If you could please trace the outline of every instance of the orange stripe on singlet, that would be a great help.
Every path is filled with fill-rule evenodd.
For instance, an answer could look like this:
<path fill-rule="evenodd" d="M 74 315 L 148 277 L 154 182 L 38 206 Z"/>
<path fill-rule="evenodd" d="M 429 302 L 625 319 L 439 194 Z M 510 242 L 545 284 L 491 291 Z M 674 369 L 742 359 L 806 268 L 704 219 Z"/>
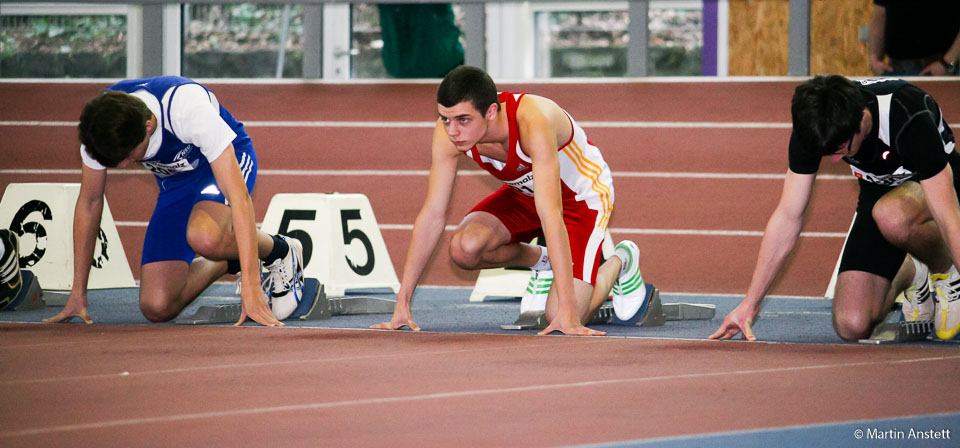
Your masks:
<path fill-rule="evenodd" d="M 599 225 L 602 229 L 606 229 L 612 207 L 610 203 L 610 194 L 609 189 L 599 181 L 599 176 L 601 172 L 601 168 L 596 164 L 585 157 L 581 148 L 577 145 L 575 141 L 571 141 L 571 143 L 561 149 L 574 163 L 580 173 L 591 180 L 591 189 L 599 194 L 603 208 L 603 212 Z"/>

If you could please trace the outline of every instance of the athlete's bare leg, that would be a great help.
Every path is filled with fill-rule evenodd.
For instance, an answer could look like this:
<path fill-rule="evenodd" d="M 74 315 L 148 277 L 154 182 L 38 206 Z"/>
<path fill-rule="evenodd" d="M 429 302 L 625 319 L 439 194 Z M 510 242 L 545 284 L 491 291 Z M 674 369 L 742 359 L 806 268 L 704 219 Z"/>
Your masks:
<path fill-rule="evenodd" d="M 909 181 L 885 194 L 875 205 L 872 213 L 877 225 L 886 240 L 894 245 L 903 249 L 928 266 L 933 273 L 942 273 L 948 271 L 953 263 L 948 249 L 926 203 L 922 187 L 916 182 Z"/>
<path fill-rule="evenodd" d="M 451 240 L 450 247 L 450 254 L 453 261 L 463 269 L 471 270 L 500 267 L 519 266 L 533 266 L 539 258 L 541 251 L 537 246 L 525 243 L 510 243 L 511 236 L 509 231 L 498 218 L 486 212 L 473 212 L 466 216 L 456 230 Z"/>
<path fill-rule="evenodd" d="M 874 326 L 881 321 L 892 308 L 896 296 L 889 280 L 881 276 L 863 271 L 845 271 L 838 274 L 835 297 L 833 301 L 833 322 L 836 333 L 842 338 L 848 341 L 856 341 L 860 339 L 868 338 Z M 909 272 L 912 279 L 912 265 Z"/>
<path fill-rule="evenodd" d="M 199 256 L 189 264 L 178 260 L 147 263 L 141 267 L 140 300 L 141 311 L 147 319 L 156 322 L 164 322 L 174 318 L 188 305 L 215 281 L 226 273 L 227 267 L 226 260 L 239 258 L 238 249 L 232 227 L 232 218 L 230 208 L 226 205 L 210 201 L 201 201 L 194 208 L 188 221 L 187 238 L 189 244 Z M 268 255 L 273 247 L 273 237 L 259 230 L 257 236 L 258 251 L 260 258 Z"/>

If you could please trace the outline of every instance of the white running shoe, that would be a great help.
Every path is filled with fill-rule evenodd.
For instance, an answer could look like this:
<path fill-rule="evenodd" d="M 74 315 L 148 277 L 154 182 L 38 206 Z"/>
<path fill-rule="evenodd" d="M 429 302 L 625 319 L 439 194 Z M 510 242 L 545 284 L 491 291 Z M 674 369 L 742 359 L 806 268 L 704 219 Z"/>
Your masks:
<path fill-rule="evenodd" d="M 920 269 L 919 274 L 915 276 L 915 280 L 919 280 L 903 291 L 904 299 L 902 306 L 902 311 L 905 321 L 925 321 L 930 320 L 934 317 L 935 302 L 932 298 L 933 294 L 929 285 L 929 271 L 925 264 L 917 263 L 916 266 Z"/>
<path fill-rule="evenodd" d="M 18 240 L 17 234 L 11 230 L 5 229 L 0 229 L 0 242 L 3 246 L 3 255 L 0 259 L 0 310 L 10 305 L 20 292 L 23 286 L 19 263 Z"/>
<path fill-rule="evenodd" d="M 263 283 L 264 290 L 270 298 L 272 310 L 278 320 L 283 320 L 290 316 L 297 308 L 302 298 L 302 290 L 304 281 L 302 261 L 302 245 L 297 239 L 286 236 L 279 236 L 288 243 L 289 249 L 287 255 L 264 267 L 269 271 L 266 279 Z"/>
<path fill-rule="evenodd" d="M 937 337 L 943 340 L 952 339 L 960 330 L 960 274 L 957 270 L 956 266 L 952 266 L 948 272 L 943 274 L 934 274 L 930 276 L 937 302 L 935 307 L 934 322 Z"/>
<path fill-rule="evenodd" d="M 642 316 L 646 309 L 646 287 L 639 266 L 639 249 L 635 243 L 625 239 L 616 246 L 616 251 L 622 248 L 627 251 L 628 255 L 625 268 L 621 268 L 621 272 L 613 288 L 614 295 L 612 300 L 615 316 L 618 320 L 625 322 L 631 322 Z"/>
<path fill-rule="evenodd" d="M 526 289 L 522 295 L 520 307 L 520 313 L 531 312 L 543 312 L 545 309 L 549 291 L 551 287 L 554 276 L 552 270 L 546 270 L 540 271 L 534 270 L 528 282 Z"/>

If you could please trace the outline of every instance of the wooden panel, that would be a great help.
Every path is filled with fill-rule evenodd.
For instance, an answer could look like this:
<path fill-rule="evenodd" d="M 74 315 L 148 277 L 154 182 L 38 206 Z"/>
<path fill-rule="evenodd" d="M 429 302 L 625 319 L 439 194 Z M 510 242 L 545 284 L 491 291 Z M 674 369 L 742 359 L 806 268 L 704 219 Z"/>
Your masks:
<path fill-rule="evenodd" d="M 729 0 L 729 76 L 784 76 L 788 74 L 788 64 L 789 42 L 788 37 L 789 15 L 789 0 Z"/>
<path fill-rule="evenodd" d="M 810 65 L 811 75 L 835 73 L 850 76 L 872 76 L 868 59 L 868 43 L 859 41 L 859 28 L 870 24 L 873 11 L 872 0 L 812 0 L 811 6 Z"/>

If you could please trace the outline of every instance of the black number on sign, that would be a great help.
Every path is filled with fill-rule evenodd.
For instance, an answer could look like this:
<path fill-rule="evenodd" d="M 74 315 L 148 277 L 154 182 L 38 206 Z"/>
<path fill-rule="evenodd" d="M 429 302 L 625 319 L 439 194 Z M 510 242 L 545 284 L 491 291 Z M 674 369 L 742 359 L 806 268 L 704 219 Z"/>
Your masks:
<path fill-rule="evenodd" d="M 21 207 L 14 216 L 9 229 L 21 237 L 26 233 L 34 234 L 36 243 L 34 250 L 29 254 L 20 256 L 19 263 L 21 268 L 29 267 L 34 265 L 44 256 L 47 242 L 47 234 L 45 229 L 40 223 L 31 221 L 31 222 L 24 223 L 28 215 L 35 212 L 39 212 L 44 220 L 52 220 L 52 213 L 50 207 L 45 203 L 39 200 L 30 200 Z"/>
<path fill-rule="evenodd" d="M 295 230 L 287 230 L 291 221 L 313 221 L 316 217 L 316 210 L 284 210 L 278 232 L 279 234 L 295 238 L 301 242 L 303 249 L 303 267 L 305 268 L 311 260 L 313 247 L 311 237 L 306 231 L 297 229 Z"/>
<path fill-rule="evenodd" d="M 363 266 L 357 266 L 350 258 L 345 256 L 347 263 L 354 272 L 361 276 L 365 276 L 371 273 L 374 267 L 374 254 L 371 242 L 367 235 L 359 229 L 350 230 L 348 227 L 348 220 L 361 220 L 360 212 L 357 208 L 356 209 L 341 210 L 341 220 L 343 237 L 345 246 L 349 245 L 352 240 L 357 239 L 362 243 L 366 251 L 367 261 Z"/>
<path fill-rule="evenodd" d="M 107 237 L 105 233 L 101 227 L 98 234 L 98 239 L 100 242 L 100 255 L 95 255 L 92 260 L 92 266 L 98 269 L 102 268 L 105 262 L 109 261 L 108 250 L 108 242 Z"/>

